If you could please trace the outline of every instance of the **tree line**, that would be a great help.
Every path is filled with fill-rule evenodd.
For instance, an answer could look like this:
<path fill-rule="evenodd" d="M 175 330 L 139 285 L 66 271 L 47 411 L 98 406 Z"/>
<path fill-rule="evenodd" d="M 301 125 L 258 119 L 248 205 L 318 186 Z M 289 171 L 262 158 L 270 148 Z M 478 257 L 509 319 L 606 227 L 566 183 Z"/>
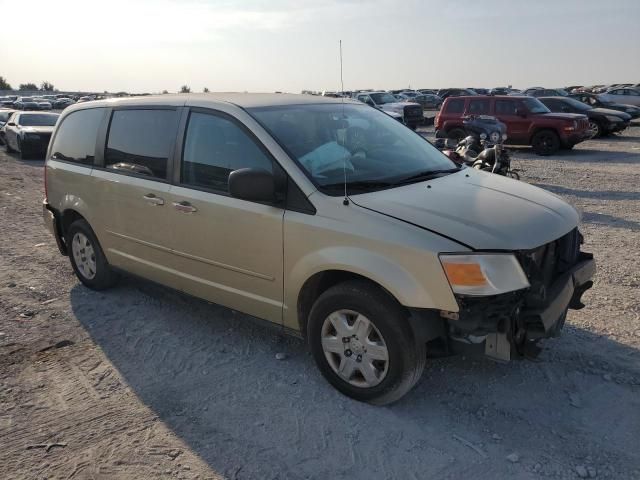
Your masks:
<path fill-rule="evenodd" d="M 39 87 L 34 83 L 28 83 L 20 84 L 18 90 L 25 91 L 35 91 L 37 90 L 51 92 L 56 90 L 53 84 L 47 81 L 43 81 Z M 9 83 L 3 76 L 0 76 L 0 90 L 13 90 L 12 86 Z"/>
<path fill-rule="evenodd" d="M 39 87 L 34 83 L 28 83 L 20 84 L 18 90 L 23 91 L 37 91 L 37 90 L 50 92 L 57 91 L 53 84 L 47 81 L 43 81 Z M 2 76 L 0 76 L 0 90 L 14 90 L 7 80 Z M 191 88 L 187 85 L 183 85 L 180 89 L 180 93 L 191 93 Z M 203 92 L 207 94 L 210 90 L 206 87 L 204 87 Z M 162 93 L 166 94 L 169 91 L 165 90 Z"/>

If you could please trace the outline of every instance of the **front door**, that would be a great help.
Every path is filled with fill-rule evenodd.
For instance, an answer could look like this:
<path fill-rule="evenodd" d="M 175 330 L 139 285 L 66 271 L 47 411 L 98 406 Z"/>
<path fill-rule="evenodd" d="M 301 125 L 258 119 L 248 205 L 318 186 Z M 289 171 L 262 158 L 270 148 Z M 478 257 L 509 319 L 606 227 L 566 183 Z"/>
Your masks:
<path fill-rule="evenodd" d="M 208 110 L 195 109 L 190 112 L 186 127 L 178 175 L 174 176 L 177 184 L 171 190 L 171 203 L 168 207 L 171 229 L 174 268 L 180 272 L 181 279 L 178 288 L 192 294 L 243 312 L 278 323 L 282 321 L 283 275 L 283 240 L 282 235 L 284 210 L 276 206 L 237 199 L 228 195 L 228 178 L 231 171 L 242 168 L 256 168 L 273 171 L 274 161 L 259 142 L 236 120 L 229 115 Z"/>
<path fill-rule="evenodd" d="M 523 109 L 522 113 L 526 115 L 527 111 L 520 101 L 515 99 L 500 99 L 496 98 L 494 105 L 494 115 L 501 121 L 507 125 L 507 130 L 508 142 L 512 144 L 527 144 L 529 141 L 529 130 L 531 119 L 526 116 L 519 115 L 518 109 Z"/>

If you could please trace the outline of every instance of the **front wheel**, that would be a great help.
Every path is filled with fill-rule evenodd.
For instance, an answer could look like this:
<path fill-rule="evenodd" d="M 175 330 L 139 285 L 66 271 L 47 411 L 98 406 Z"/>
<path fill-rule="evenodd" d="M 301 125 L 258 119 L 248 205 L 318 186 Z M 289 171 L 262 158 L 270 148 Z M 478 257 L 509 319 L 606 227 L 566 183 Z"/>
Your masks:
<path fill-rule="evenodd" d="M 532 145 L 536 154 L 546 156 L 556 153 L 560 147 L 560 141 L 558 136 L 553 130 L 542 130 L 534 135 L 532 139 Z"/>
<path fill-rule="evenodd" d="M 379 405 L 387 404 L 396 401 L 408 392 L 420 378 L 426 362 L 426 352 L 424 343 L 416 343 L 404 310 L 385 292 L 376 286 L 363 281 L 349 281 L 330 288 L 319 297 L 311 310 L 307 331 L 308 341 L 316 363 L 324 377 L 340 392 L 357 400 Z"/>
<path fill-rule="evenodd" d="M 602 135 L 603 133 L 602 129 L 598 122 L 597 122 L 593 120 L 589 120 L 589 131 L 590 137 L 591 139 L 596 138 Z"/>

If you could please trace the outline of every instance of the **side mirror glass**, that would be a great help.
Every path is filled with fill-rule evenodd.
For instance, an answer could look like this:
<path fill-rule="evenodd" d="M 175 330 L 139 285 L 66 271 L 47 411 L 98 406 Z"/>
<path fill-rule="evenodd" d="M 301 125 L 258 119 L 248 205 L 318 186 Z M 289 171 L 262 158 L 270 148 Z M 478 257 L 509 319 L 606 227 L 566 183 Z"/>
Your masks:
<path fill-rule="evenodd" d="M 16 126 L 15 122 L 10 122 L 6 124 L 9 126 Z"/>
<path fill-rule="evenodd" d="M 232 197 L 250 201 L 261 201 L 270 202 L 275 200 L 275 179 L 272 173 L 262 169 L 244 168 L 230 172 L 228 183 L 229 192 Z"/>

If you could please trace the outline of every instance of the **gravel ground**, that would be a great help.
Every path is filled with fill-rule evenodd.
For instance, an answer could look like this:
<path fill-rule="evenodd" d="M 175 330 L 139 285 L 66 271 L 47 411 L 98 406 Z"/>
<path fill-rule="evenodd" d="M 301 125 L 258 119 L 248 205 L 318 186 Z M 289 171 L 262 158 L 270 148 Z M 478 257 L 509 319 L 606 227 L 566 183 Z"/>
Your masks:
<path fill-rule="evenodd" d="M 538 361 L 517 361 L 506 365 L 462 357 L 429 360 L 422 382 L 400 402 L 388 407 L 367 406 L 341 396 L 320 377 L 302 341 L 288 338 L 233 311 L 190 298 L 139 280 L 125 279 L 114 289 L 99 294 L 82 287 L 42 226 L 40 201 L 43 195 L 43 162 L 21 160 L 0 152 L 0 330 L 0 479 L 166 478 L 289 479 L 412 479 L 583 478 L 640 479 L 640 304 L 640 126 L 618 136 L 579 144 L 573 151 L 542 159 L 523 149 L 513 153 L 524 180 L 559 194 L 582 211 L 586 250 L 594 252 L 599 268 L 594 288 L 584 296 L 587 308 L 570 314 L 563 336 L 547 343 Z M 276 353 L 286 353 L 285 360 L 276 360 Z"/>

